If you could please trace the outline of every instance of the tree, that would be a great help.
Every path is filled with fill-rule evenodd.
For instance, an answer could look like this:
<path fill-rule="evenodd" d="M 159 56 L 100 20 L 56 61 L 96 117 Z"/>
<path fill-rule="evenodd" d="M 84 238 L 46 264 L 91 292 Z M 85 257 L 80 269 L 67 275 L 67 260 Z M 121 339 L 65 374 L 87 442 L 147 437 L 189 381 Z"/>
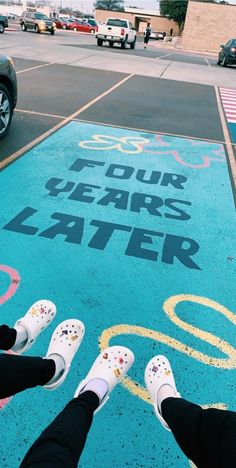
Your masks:
<path fill-rule="evenodd" d="M 188 0 L 160 0 L 159 4 L 160 6 L 160 11 L 161 15 L 166 16 L 175 21 L 176 21 L 179 26 L 180 30 L 182 30 L 184 25 L 187 9 L 188 4 Z"/>
<path fill-rule="evenodd" d="M 94 3 L 94 7 L 98 9 L 114 10 L 123 11 L 124 11 L 124 0 L 98 0 Z"/>

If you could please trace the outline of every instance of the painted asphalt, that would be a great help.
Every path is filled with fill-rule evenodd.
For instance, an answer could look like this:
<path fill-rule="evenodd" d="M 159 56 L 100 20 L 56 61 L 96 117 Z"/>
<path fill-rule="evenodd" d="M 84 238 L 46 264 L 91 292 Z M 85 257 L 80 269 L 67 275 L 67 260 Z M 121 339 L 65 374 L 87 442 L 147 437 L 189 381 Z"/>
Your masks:
<path fill-rule="evenodd" d="M 0 298 L 2 321 L 12 325 L 34 301 L 40 298 L 49 298 L 57 304 L 58 313 L 54 323 L 42 334 L 28 354 L 44 356 L 53 328 L 62 320 L 75 316 L 85 323 L 86 335 L 65 384 L 54 393 L 39 388 L 19 394 L 9 401 L 2 402 L 0 429 L 3 438 L 0 451 L 3 468 L 15 468 L 40 432 L 72 397 L 79 381 L 86 373 L 100 349 L 110 344 L 122 344 L 132 348 L 136 358 L 127 380 L 115 390 L 108 403 L 95 418 L 79 465 L 105 468 L 126 466 L 151 468 L 188 467 L 189 463 L 176 445 L 172 437 L 160 425 L 154 416 L 144 388 L 144 372 L 147 361 L 155 354 L 167 354 L 174 367 L 178 389 L 184 397 L 198 403 L 236 410 L 234 394 L 236 352 L 234 300 L 235 254 L 235 206 L 215 91 L 212 87 L 134 76 L 78 115 L 78 119 L 69 123 L 45 139 L 0 173 L 1 210 L 0 215 Z M 1 144 L 2 161 L 45 132 L 124 79 L 128 75 L 60 65 L 50 65 L 18 74 L 20 94 L 11 132 Z M 17 59 L 18 72 L 39 64 Z M 34 93 L 28 92 L 33 81 Z"/>
<path fill-rule="evenodd" d="M 236 90 L 232 89 L 222 88 L 220 88 L 220 93 L 224 110 L 226 118 L 230 131 L 232 142 L 236 144 Z"/>
<path fill-rule="evenodd" d="M 128 47 L 123 51 L 119 45 L 113 45 L 112 50 L 106 42 L 103 46 L 98 48 L 96 44 L 80 44 L 71 42 L 66 44 L 60 44 L 63 46 L 80 48 L 88 50 L 95 51 L 100 53 L 104 53 L 108 51 L 118 54 L 123 54 L 135 56 L 152 58 L 157 59 L 161 57 L 164 60 L 173 60 L 179 62 L 209 66 L 206 60 L 206 57 L 211 66 L 216 66 L 216 59 L 211 56 L 207 57 L 194 54 L 186 54 L 180 52 L 162 48 L 158 50 L 152 46 L 152 44 L 149 45 L 149 49 L 145 50 L 144 49 L 141 42 L 138 42 L 135 50 L 132 50 Z"/>
<path fill-rule="evenodd" d="M 180 135 L 223 141 L 223 136 L 217 108 L 214 88 L 200 85 L 177 82 L 170 80 L 163 81 L 153 78 L 147 78 L 135 76 L 120 88 L 87 111 L 80 117 L 86 120 L 113 124 L 135 128 L 142 128 L 146 130 L 158 131 Z"/>

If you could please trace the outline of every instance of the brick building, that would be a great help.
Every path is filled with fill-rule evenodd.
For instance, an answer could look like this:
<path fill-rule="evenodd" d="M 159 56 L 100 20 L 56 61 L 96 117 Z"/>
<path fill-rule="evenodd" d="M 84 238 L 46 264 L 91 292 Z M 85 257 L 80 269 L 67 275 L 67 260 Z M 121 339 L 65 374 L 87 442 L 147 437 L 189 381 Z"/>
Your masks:
<path fill-rule="evenodd" d="M 225 44 L 229 39 L 236 38 L 236 5 L 232 5 L 213 3 L 198 2 L 193 0 L 189 1 L 183 34 L 182 39 L 182 47 L 187 49 L 206 52 L 218 52 L 221 44 Z"/>
<path fill-rule="evenodd" d="M 107 18 L 121 18 L 126 19 L 132 23 L 137 31 L 141 33 L 145 30 L 148 22 L 150 22 L 153 31 L 160 32 L 164 32 L 168 35 L 179 36 L 179 29 L 178 25 L 175 21 L 171 20 L 166 17 L 160 15 L 159 11 L 151 11 L 142 9 L 130 8 L 125 8 L 125 11 L 123 12 L 112 10 L 107 10 L 95 9 L 95 18 L 97 22 L 105 22 Z"/>

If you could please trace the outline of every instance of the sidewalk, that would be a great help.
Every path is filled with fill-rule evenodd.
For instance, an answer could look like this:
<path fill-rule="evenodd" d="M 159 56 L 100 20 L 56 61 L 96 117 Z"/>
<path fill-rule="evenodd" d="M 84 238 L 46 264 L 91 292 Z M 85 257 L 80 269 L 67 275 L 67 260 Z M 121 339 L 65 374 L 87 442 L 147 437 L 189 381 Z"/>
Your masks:
<path fill-rule="evenodd" d="M 213 52 L 206 52 L 198 51 L 194 51 L 190 49 L 186 49 L 181 46 L 181 42 L 172 43 L 172 42 L 155 41 L 151 41 L 150 40 L 149 45 L 155 48 L 159 48 L 166 50 L 170 50 L 186 52 L 193 54 L 207 56 L 217 57 L 218 54 Z"/>

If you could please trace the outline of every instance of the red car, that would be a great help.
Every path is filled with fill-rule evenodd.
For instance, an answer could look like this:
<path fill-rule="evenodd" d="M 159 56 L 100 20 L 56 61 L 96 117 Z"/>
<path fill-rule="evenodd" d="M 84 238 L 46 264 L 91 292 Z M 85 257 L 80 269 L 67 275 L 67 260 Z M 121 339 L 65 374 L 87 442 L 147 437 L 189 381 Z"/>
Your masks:
<path fill-rule="evenodd" d="M 88 33 L 90 33 L 94 34 L 96 31 L 97 25 L 92 25 L 87 22 L 83 22 L 78 20 L 76 20 L 70 24 L 69 29 L 76 31 Z"/>
<path fill-rule="evenodd" d="M 69 24 L 69 23 L 65 21 L 61 18 L 54 18 L 53 20 L 56 25 L 56 28 L 61 29 L 67 29 Z"/>

